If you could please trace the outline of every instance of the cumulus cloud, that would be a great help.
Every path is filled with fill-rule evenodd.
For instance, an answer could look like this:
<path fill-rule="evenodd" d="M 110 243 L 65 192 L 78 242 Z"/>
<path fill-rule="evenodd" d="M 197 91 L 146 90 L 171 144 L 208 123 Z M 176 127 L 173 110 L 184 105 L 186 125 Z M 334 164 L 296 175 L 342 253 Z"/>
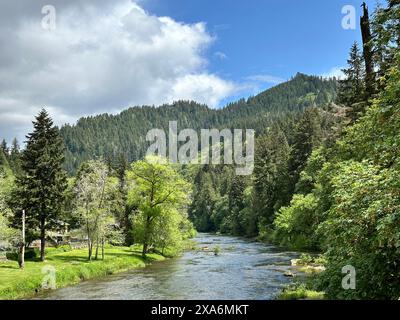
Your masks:
<path fill-rule="evenodd" d="M 127 0 L 106 1 L 74 0 L 65 1 L 53 0 L 56 11 L 56 30 L 43 30 L 41 9 L 47 1 L 23 0 L 19 1 L 3 0 L 0 5 L 0 98 L 0 137 L 21 136 L 30 130 L 30 121 L 40 108 L 45 106 L 58 124 L 75 121 L 78 117 L 103 112 L 117 112 L 129 106 L 146 104 L 157 105 L 181 99 L 192 99 L 214 107 L 236 90 L 236 85 L 208 71 L 205 52 L 215 39 L 208 32 L 205 23 L 185 24 L 166 17 L 154 16 L 142 9 L 140 3 Z"/>
<path fill-rule="evenodd" d="M 232 93 L 235 89 L 234 85 L 221 79 L 214 75 L 204 74 L 200 74 L 196 75 L 186 75 L 178 79 L 174 85 L 171 94 L 167 100 L 172 101 L 179 99 L 189 100 L 192 99 L 196 101 L 202 101 L 206 100 L 205 103 L 211 106 L 215 106 L 218 105 L 219 101 Z"/>
<path fill-rule="evenodd" d="M 345 76 L 342 70 L 344 68 L 342 67 L 332 67 L 330 71 L 323 74 L 322 73 L 322 77 L 327 78 L 334 78 L 341 79 L 345 78 Z"/>

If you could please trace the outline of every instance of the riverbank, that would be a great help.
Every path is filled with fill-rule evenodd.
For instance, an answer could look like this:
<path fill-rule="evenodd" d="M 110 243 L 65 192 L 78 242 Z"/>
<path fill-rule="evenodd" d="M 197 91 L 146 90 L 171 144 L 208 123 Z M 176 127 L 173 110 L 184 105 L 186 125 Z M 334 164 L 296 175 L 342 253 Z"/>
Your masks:
<path fill-rule="evenodd" d="M 322 255 L 312 256 L 308 254 L 302 254 L 300 259 L 295 259 L 291 260 L 291 265 L 299 272 L 303 275 L 302 279 L 296 281 L 287 287 L 277 296 L 277 300 L 321 300 L 325 299 L 325 293 L 321 291 L 316 291 L 314 287 L 314 282 L 317 275 L 325 270 L 324 266 L 326 262 Z M 290 273 L 292 277 L 296 277 L 296 273 L 291 273 Z"/>
<path fill-rule="evenodd" d="M 273 300 L 288 285 L 293 282 L 292 278 L 283 276 L 286 272 L 291 270 L 290 261 L 299 257 L 296 253 L 283 251 L 274 246 L 250 241 L 240 238 L 199 233 L 194 240 L 196 244 L 191 246 L 192 250 L 185 250 L 178 258 L 168 259 L 160 263 L 154 263 L 146 268 L 133 270 L 89 281 L 85 281 L 79 284 L 39 295 L 40 299 L 69 300 L 97 300 L 101 299 L 124 300 Z M 215 250 L 218 246 L 219 250 Z"/>
<path fill-rule="evenodd" d="M 45 262 L 33 261 L 26 261 L 24 270 L 19 269 L 16 261 L 10 261 L 0 262 L 0 300 L 19 299 L 33 296 L 42 290 L 42 285 L 44 278 L 50 274 L 53 266 L 55 271 L 56 286 L 59 288 L 77 284 L 85 280 L 101 277 L 138 268 L 143 268 L 148 264 L 166 259 L 162 256 L 157 254 L 148 254 L 146 261 L 141 256 L 141 249 L 138 245 L 133 247 L 107 247 L 104 260 L 87 261 L 87 249 L 81 249 L 71 250 L 48 248 Z"/>

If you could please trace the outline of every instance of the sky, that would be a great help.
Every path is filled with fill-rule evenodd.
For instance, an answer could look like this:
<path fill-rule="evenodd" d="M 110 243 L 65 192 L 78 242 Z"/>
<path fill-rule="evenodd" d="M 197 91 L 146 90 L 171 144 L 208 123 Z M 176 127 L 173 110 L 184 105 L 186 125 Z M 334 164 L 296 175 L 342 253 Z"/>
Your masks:
<path fill-rule="evenodd" d="M 346 0 L 109 0 L 1 0 L 0 8 L 0 137 L 10 141 L 15 136 L 22 142 L 26 134 L 32 130 L 31 122 L 39 110 L 45 106 L 57 125 L 74 122 L 81 117 L 105 112 L 117 113 L 131 106 L 142 105 L 159 105 L 179 100 L 193 100 L 217 108 L 243 97 L 248 97 L 289 79 L 298 72 L 324 76 L 340 76 L 340 69 L 345 66 L 350 46 L 356 40 L 360 42 L 359 17 L 361 13 L 360 1 Z M 347 5 L 355 6 L 357 18 L 355 31 L 342 28 L 342 8 Z M 372 11 L 376 0 L 366 1 Z"/>

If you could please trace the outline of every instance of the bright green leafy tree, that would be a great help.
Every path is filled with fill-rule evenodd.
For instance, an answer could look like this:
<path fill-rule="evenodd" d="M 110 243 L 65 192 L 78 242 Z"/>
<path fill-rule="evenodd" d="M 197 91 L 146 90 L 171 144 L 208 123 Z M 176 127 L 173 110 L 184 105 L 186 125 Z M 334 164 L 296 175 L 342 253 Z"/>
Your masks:
<path fill-rule="evenodd" d="M 129 183 L 128 192 L 128 202 L 136 208 L 133 223 L 134 227 L 133 230 L 135 240 L 139 240 L 143 245 L 142 255 L 145 257 L 151 247 L 161 246 L 162 249 L 169 245 L 176 245 L 177 240 L 182 239 L 180 226 L 183 219 L 186 219 L 186 211 L 191 191 L 191 187 L 173 167 L 160 158 L 154 157 L 147 157 L 145 160 L 139 161 L 133 164 L 127 175 Z"/>

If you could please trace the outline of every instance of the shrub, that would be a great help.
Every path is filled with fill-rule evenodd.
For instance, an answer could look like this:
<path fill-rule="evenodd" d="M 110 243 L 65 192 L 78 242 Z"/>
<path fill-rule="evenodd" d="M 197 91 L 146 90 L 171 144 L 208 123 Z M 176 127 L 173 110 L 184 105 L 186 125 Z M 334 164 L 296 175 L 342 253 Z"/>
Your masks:
<path fill-rule="evenodd" d="M 277 242 L 281 245 L 296 249 L 318 249 L 318 240 L 315 233 L 318 225 L 318 219 L 316 216 L 316 212 L 318 205 L 316 197 L 312 194 L 307 195 L 295 195 L 289 207 L 283 207 L 278 213 L 274 222 L 275 230 L 274 237 L 276 242 Z"/>
<path fill-rule="evenodd" d="M 320 227 L 326 238 L 326 246 L 327 270 L 321 274 L 321 288 L 326 288 L 328 297 L 346 299 L 398 299 L 400 295 L 400 267 L 398 263 L 400 256 L 400 235 L 399 231 L 400 219 L 400 184 L 398 170 L 388 169 L 383 170 L 366 162 L 359 162 L 349 161 L 341 163 L 336 175 L 332 180 L 335 190 L 333 194 L 333 205 L 329 212 L 328 218 Z M 341 283 L 343 277 L 342 268 L 348 265 L 353 266 L 356 271 L 356 290 L 343 290 Z"/>
<path fill-rule="evenodd" d="M 39 256 L 39 250 L 37 249 L 29 248 L 25 250 L 25 256 L 24 254 L 25 260 L 34 260 L 38 258 Z M 18 261 L 18 252 L 14 251 L 10 252 L 7 252 L 6 255 L 7 260 Z"/>

